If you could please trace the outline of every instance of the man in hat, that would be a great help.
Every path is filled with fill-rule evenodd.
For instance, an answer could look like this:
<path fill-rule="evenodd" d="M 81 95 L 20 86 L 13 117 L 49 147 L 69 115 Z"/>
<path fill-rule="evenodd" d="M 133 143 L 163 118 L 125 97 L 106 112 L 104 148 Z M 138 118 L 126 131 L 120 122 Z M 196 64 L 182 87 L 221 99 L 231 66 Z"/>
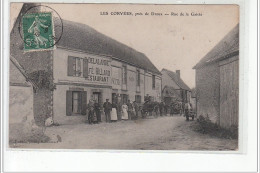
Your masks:
<path fill-rule="evenodd" d="M 106 101 L 103 105 L 104 110 L 106 119 L 106 122 L 111 122 L 111 120 L 110 113 L 112 109 L 112 105 L 109 101 L 109 99 L 106 99 Z"/>

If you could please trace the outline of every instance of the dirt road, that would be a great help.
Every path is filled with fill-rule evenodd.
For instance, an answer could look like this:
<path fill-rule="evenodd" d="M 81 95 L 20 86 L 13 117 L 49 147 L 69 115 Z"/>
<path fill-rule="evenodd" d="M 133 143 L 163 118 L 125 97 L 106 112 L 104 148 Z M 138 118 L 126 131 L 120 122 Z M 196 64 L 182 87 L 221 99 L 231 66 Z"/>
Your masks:
<path fill-rule="evenodd" d="M 237 147 L 237 140 L 226 139 L 222 139 L 194 132 L 190 127 L 192 121 L 186 122 L 184 117 L 181 117 L 176 115 L 172 117 L 160 117 L 156 118 L 142 119 L 135 121 L 122 121 L 114 123 L 104 123 L 93 125 L 83 124 L 55 126 L 47 128 L 46 133 L 49 136 L 53 136 L 57 135 L 61 136 L 62 142 L 54 143 L 45 143 L 37 144 L 33 143 L 23 144 L 16 144 L 16 147 L 29 148 L 39 148 L 62 149 L 130 149 L 137 150 L 141 149 L 146 150 L 235 150 Z"/>

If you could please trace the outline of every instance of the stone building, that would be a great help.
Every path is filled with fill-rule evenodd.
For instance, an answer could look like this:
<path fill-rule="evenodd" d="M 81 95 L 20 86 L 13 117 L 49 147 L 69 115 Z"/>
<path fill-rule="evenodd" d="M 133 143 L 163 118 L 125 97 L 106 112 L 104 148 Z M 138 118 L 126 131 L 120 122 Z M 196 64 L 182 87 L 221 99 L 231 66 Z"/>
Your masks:
<path fill-rule="evenodd" d="M 43 84 L 34 95 L 34 107 L 35 117 L 41 120 L 49 117 L 53 117 L 54 121 L 58 123 L 64 124 L 77 121 L 81 122 L 86 120 L 86 117 L 80 115 L 86 115 L 86 106 L 91 98 L 96 99 L 101 106 L 106 99 L 116 102 L 124 103 L 128 100 L 133 101 L 144 102 L 144 97 L 148 96 L 156 101 L 160 101 L 161 97 L 161 74 L 148 58 L 144 54 L 129 47 L 96 31 L 96 30 L 86 25 L 74 22 L 63 20 L 63 30 L 61 38 L 56 44 L 55 49 L 41 52 L 23 52 L 23 43 L 17 30 L 13 30 L 11 34 L 11 43 L 16 43 L 11 46 L 11 53 L 26 69 L 32 78 L 38 83 Z M 25 4 L 22 11 L 28 10 L 28 4 Z M 19 25 L 16 21 L 15 25 Z"/>
<path fill-rule="evenodd" d="M 196 71 L 196 87 L 197 109 L 197 115 L 208 116 L 212 122 L 216 123 L 223 127 L 228 128 L 232 126 L 238 126 L 238 114 L 239 92 L 239 25 L 238 25 L 233 29 L 204 57 L 200 60 L 194 68 Z"/>

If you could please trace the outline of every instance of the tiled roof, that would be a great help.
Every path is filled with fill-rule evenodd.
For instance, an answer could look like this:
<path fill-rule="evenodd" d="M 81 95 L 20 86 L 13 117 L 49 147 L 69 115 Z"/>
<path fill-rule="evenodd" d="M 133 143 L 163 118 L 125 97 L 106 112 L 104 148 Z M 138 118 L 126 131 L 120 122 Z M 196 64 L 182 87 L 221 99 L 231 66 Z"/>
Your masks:
<path fill-rule="evenodd" d="M 239 24 L 237 24 L 219 43 L 209 52 L 196 64 L 197 65 L 192 68 L 195 69 L 200 68 L 213 62 L 215 62 L 226 58 L 229 57 L 228 55 L 232 54 L 235 55 L 239 54 Z"/>
<path fill-rule="evenodd" d="M 162 69 L 162 71 L 166 71 L 168 75 L 169 76 L 170 76 L 173 81 L 182 89 L 190 91 L 191 90 L 179 76 L 174 72 L 166 69 Z"/>
<path fill-rule="evenodd" d="M 74 49 L 83 51 L 95 54 L 99 54 L 111 56 L 114 58 L 130 64 L 148 71 L 160 74 L 159 70 L 154 66 L 152 62 L 148 59 L 146 55 L 131 48 L 99 32 L 92 28 L 87 25 L 74 22 L 65 20 L 63 20 L 63 32 L 61 38 L 57 44 L 59 46 L 70 49 Z"/>

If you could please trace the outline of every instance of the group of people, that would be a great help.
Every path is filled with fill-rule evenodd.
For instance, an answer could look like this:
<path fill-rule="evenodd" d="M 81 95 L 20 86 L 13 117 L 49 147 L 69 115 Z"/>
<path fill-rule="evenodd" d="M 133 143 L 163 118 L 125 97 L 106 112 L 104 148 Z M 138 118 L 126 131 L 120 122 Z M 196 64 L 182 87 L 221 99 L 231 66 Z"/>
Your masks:
<path fill-rule="evenodd" d="M 186 103 L 175 101 L 174 101 L 169 104 L 165 104 L 165 102 L 163 101 L 159 103 L 157 102 L 146 101 L 143 105 L 141 111 L 140 109 L 139 104 L 134 101 L 131 103 L 129 99 L 127 102 L 122 104 L 113 102 L 111 104 L 107 98 L 106 101 L 103 105 L 103 110 L 105 115 L 105 119 L 107 123 L 119 121 L 117 120 L 130 120 L 137 119 L 139 116 L 139 110 L 142 115 L 142 118 L 144 118 L 146 114 L 152 115 L 152 112 L 155 112 L 156 117 L 159 113 L 161 115 L 159 116 L 167 115 L 169 112 L 171 117 L 174 114 L 179 114 L 185 116 L 187 121 L 189 118 L 189 114 L 192 109 L 192 105 L 190 103 Z M 87 108 L 88 116 L 88 123 L 91 124 L 100 123 L 101 121 L 101 107 L 99 103 L 95 100 L 91 99 L 88 104 Z"/>
<path fill-rule="evenodd" d="M 188 120 L 189 120 L 189 115 L 192 110 L 193 110 L 192 107 L 191 103 L 187 102 L 186 103 L 178 101 L 173 101 L 169 104 L 164 104 L 166 103 L 162 101 L 162 102 L 159 103 L 157 107 L 159 108 L 160 116 L 164 115 L 163 114 L 167 115 L 169 111 L 170 116 L 173 116 L 175 114 L 180 114 L 181 117 L 182 115 L 187 118 L 185 119 Z M 155 110 L 157 110 L 156 108 L 155 106 Z"/>
<path fill-rule="evenodd" d="M 132 104 L 129 99 L 127 103 L 123 103 L 122 106 L 119 102 L 118 104 L 113 102 L 111 103 L 110 104 L 109 99 L 106 99 L 106 101 L 103 105 L 104 115 L 105 113 L 105 119 L 107 123 L 114 122 L 115 122 L 118 120 L 128 120 L 137 119 L 138 117 L 139 106 L 138 105 L 135 100 Z M 95 100 L 93 100 L 91 99 L 88 104 L 87 106 L 88 118 L 88 123 L 91 124 L 96 124 L 101 122 L 101 107 L 99 103 Z"/>

